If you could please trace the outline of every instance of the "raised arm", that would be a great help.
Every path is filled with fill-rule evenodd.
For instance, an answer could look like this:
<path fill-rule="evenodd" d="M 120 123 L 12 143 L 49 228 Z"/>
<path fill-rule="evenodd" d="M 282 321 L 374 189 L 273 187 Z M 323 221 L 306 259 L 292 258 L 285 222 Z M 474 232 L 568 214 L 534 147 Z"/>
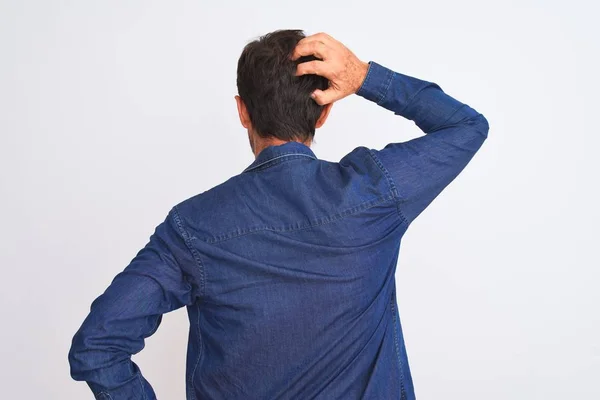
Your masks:
<path fill-rule="evenodd" d="M 138 366 L 130 358 L 144 348 L 144 339 L 156 331 L 161 322 L 163 314 L 194 302 L 193 285 L 188 275 L 184 273 L 182 267 L 194 265 L 195 261 L 186 244 L 187 237 L 181 227 L 176 208 L 173 208 L 164 222 L 158 225 L 146 246 L 140 250 L 128 266 L 116 276 L 105 292 L 93 301 L 90 312 L 73 338 L 68 356 L 72 379 L 86 381 L 96 399 L 127 400 L 148 400 L 157 398 L 151 386 L 142 375 Z"/>
<path fill-rule="evenodd" d="M 380 150 L 370 149 L 385 171 L 395 192 L 401 213 L 408 223 L 412 222 L 465 167 L 486 139 L 489 128 L 486 118 L 472 108 L 448 95 L 436 84 L 395 72 L 374 62 L 363 63 L 345 46 L 328 35 L 321 33 L 306 38 L 299 42 L 293 57 L 314 55 L 322 60 L 306 62 L 298 65 L 297 75 L 317 74 L 330 79 L 330 88 L 324 91 L 318 90 L 312 96 L 318 104 L 328 104 L 355 93 L 397 114 L 413 121 L 427 135 L 407 141 L 390 143 Z"/>
<path fill-rule="evenodd" d="M 374 62 L 370 62 L 368 73 L 357 94 L 397 114 L 413 121 L 426 135 L 408 141 L 390 143 L 380 150 L 372 150 L 387 171 L 397 190 L 401 211 L 408 222 L 413 221 L 465 167 L 479 149 L 487 137 L 489 126 L 485 117 L 472 108 L 448 95 L 436 84 L 392 71 Z"/>

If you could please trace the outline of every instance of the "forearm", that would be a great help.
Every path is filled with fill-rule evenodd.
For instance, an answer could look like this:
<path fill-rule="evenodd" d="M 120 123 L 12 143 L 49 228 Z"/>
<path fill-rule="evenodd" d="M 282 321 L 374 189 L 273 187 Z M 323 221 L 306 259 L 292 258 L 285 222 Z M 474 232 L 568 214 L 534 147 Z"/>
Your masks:
<path fill-rule="evenodd" d="M 68 355 L 72 378 L 79 381 L 85 381 L 97 399 L 130 400 L 152 399 L 156 397 L 150 384 L 144 379 L 138 366 L 131 360 L 131 356 L 144 348 L 144 338 L 154 333 L 161 321 L 161 314 L 153 312 L 148 313 L 143 309 L 164 310 L 158 300 L 161 288 L 151 279 L 129 273 L 121 273 L 113 281 L 107 290 L 92 303 L 90 312 L 73 338 L 71 348 Z M 144 305 L 132 303 L 135 298 L 147 298 L 148 303 Z"/>
<path fill-rule="evenodd" d="M 158 225 L 146 246 L 140 250 L 128 266 L 115 277 L 107 289 L 92 302 L 89 313 L 74 336 L 68 356 L 73 379 L 86 382 L 97 399 L 126 400 L 150 400 L 156 397 L 150 384 L 144 379 L 138 366 L 131 360 L 131 356 L 141 351 L 144 347 L 146 338 L 155 333 L 161 323 L 162 315 L 181 307 L 193 304 L 196 284 L 193 278 L 184 272 L 185 265 L 195 268 L 196 262 L 185 242 L 180 219 L 175 206 L 165 221 Z"/>
<path fill-rule="evenodd" d="M 487 122 L 483 116 L 472 108 L 447 94 L 435 83 L 419 79 L 393 71 L 371 60 L 366 77 L 356 94 L 368 99 L 389 110 L 414 122 L 423 132 L 427 134 L 450 127 L 461 125 L 469 128 L 464 134 L 487 133 Z"/>

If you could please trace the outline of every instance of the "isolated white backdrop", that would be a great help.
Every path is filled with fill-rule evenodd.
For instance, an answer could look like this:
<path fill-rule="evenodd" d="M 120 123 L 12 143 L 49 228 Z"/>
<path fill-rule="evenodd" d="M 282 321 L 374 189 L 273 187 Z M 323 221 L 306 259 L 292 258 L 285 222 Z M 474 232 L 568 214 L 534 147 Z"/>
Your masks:
<path fill-rule="evenodd" d="M 58 1 L 0 0 L 0 61 L 1 295 L 0 365 L 2 399 L 91 399 L 87 385 L 70 380 L 67 354 L 72 337 L 89 310 L 90 303 L 131 260 L 172 206 L 239 173 L 253 161 L 245 132 L 238 123 L 234 101 L 236 61 L 246 41 L 278 28 L 304 28 L 308 34 L 324 31 L 339 39 L 365 61 L 373 60 L 402 73 L 438 83 L 448 93 L 486 115 L 490 125 L 489 139 L 467 168 L 414 223 L 404 238 L 397 273 L 399 304 L 418 399 L 599 399 L 600 391 L 599 256 L 599 141 L 598 8 L 590 1 L 310 1 Z M 329 121 L 317 134 L 313 150 L 321 158 L 335 162 L 358 145 L 377 147 L 421 135 L 416 125 L 354 95 L 334 105 Z M 146 347 L 135 359 L 161 399 L 183 399 L 187 317 L 184 308 L 166 315 L 158 332 L 147 340 Z"/>

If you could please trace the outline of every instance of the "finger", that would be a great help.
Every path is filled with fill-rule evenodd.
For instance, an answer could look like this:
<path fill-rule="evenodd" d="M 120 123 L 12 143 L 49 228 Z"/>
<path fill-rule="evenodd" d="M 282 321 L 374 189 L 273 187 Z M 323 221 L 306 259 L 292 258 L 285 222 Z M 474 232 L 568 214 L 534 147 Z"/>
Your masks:
<path fill-rule="evenodd" d="M 296 45 L 303 45 L 312 42 L 321 42 L 331 49 L 334 49 L 343 45 L 338 41 L 329 35 L 325 33 L 321 32 L 321 33 L 314 34 L 306 37 L 300 40 Z"/>
<path fill-rule="evenodd" d="M 333 102 L 341 98 L 342 96 L 341 92 L 333 88 L 330 88 L 324 91 L 317 88 L 310 96 L 320 105 L 325 105 Z"/>
<path fill-rule="evenodd" d="M 328 68 L 326 63 L 322 61 L 315 60 L 311 61 L 305 62 L 298 64 L 296 71 L 296 76 L 300 76 L 308 74 L 314 74 L 322 76 L 330 80 L 331 75 Z"/>
<path fill-rule="evenodd" d="M 323 41 L 314 40 L 305 42 L 301 41 L 298 44 L 295 48 L 292 54 L 292 60 L 298 59 L 299 57 L 313 55 L 322 60 L 325 60 L 329 54 L 329 49 Z"/>
<path fill-rule="evenodd" d="M 327 45 L 332 45 L 330 44 L 336 40 L 331 37 L 331 36 L 323 32 L 320 32 L 315 34 L 308 36 L 301 40 L 303 40 L 307 42 L 315 40 L 320 41 L 326 44 Z"/>

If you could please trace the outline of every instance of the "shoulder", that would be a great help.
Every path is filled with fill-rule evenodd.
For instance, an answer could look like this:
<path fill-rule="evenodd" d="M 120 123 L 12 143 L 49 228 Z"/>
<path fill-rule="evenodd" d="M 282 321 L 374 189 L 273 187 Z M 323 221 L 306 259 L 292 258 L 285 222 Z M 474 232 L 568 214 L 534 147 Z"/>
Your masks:
<path fill-rule="evenodd" d="M 234 176 L 219 184 L 207 190 L 196 194 L 177 203 L 173 207 L 185 225 L 189 228 L 193 228 L 200 235 L 202 231 L 208 236 L 218 227 L 226 223 L 228 216 L 234 215 L 242 203 L 239 197 L 243 197 L 246 190 L 244 184 L 245 178 L 240 174 Z"/>
<path fill-rule="evenodd" d="M 240 174 L 230 177 L 225 181 L 211 188 L 196 194 L 179 202 L 175 205 L 179 212 L 185 214 L 192 212 L 203 210 L 203 212 L 208 212 L 213 208 L 217 206 L 222 207 L 240 190 L 240 185 L 244 178 Z"/>
<path fill-rule="evenodd" d="M 385 173 L 385 170 L 376 154 L 376 151 L 370 148 L 363 146 L 358 146 L 339 160 L 340 167 L 352 169 L 357 174 L 368 176 L 378 181 Z"/>

